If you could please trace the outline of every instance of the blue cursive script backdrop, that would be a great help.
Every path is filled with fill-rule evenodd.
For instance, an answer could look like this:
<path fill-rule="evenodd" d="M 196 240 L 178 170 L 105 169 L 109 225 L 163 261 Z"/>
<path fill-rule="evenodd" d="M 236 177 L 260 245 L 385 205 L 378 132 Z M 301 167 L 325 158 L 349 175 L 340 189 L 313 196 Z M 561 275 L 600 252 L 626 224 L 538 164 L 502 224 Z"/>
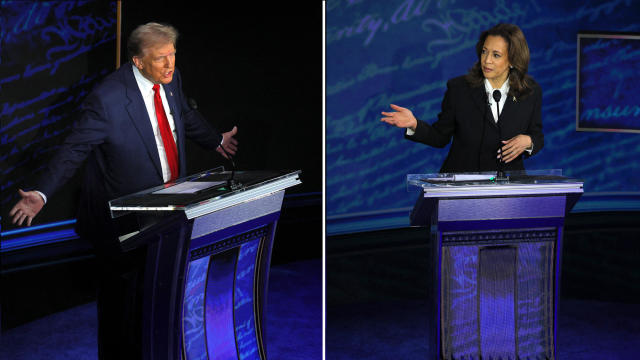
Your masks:
<path fill-rule="evenodd" d="M 0 1 L 0 95 L 1 144 L 0 161 L 2 165 L 1 197 L 3 230 L 10 226 L 7 215 L 8 211 L 18 199 L 17 188 L 28 188 L 30 182 L 36 178 L 49 157 L 55 152 L 73 121 L 78 106 L 97 81 L 115 69 L 116 1 Z M 74 218 L 74 182 L 59 191 L 61 201 L 54 201 L 55 206 L 46 206 L 39 217 L 39 221 L 67 219 Z"/>
<path fill-rule="evenodd" d="M 585 179 L 585 192 L 640 192 L 640 138 L 639 134 L 576 132 L 576 103 L 577 33 L 582 31 L 640 32 L 640 3 L 628 0 L 566 2 L 551 0 L 512 1 L 428 0 L 329 0 L 326 9 L 326 179 L 327 233 L 340 232 L 332 227 L 332 223 L 353 217 L 381 223 L 380 214 L 402 213 L 402 225 L 408 225 L 408 210 L 413 205 L 414 195 L 407 192 L 406 173 L 437 173 L 449 149 L 433 148 L 404 140 L 402 130 L 380 122 L 380 111 L 389 111 L 391 103 L 410 108 L 417 118 L 433 123 L 437 117 L 448 79 L 465 74 L 477 59 L 473 48 L 481 32 L 500 22 L 516 24 L 523 30 L 531 51 L 529 72 L 542 87 L 545 149 L 524 163 L 527 169 L 562 169 L 565 175 Z M 378 228 L 374 223 L 364 227 Z"/>

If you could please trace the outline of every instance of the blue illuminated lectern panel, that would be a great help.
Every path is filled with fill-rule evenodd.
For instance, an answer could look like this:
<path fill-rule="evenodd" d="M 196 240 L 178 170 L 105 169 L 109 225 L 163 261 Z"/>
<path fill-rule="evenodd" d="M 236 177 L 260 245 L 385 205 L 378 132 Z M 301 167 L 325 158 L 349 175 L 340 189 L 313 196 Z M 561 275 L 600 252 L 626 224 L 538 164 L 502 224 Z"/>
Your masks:
<path fill-rule="evenodd" d="M 271 245 L 271 230 L 275 224 L 268 224 L 274 221 L 274 215 L 263 218 L 265 225 L 220 240 L 215 234 L 207 235 L 208 239 L 200 238 L 195 241 L 196 247 L 190 250 L 191 256 L 188 266 L 185 288 L 182 323 L 183 329 L 183 348 L 187 360 L 198 359 L 219 359 L 260 360 L 263 352 L 257 319 L 263 311 L 260 305 L 260 286 L 255 286 L 260 283 L 259 270 L 260 254 Z M 236 231 L 244 231 L 241 227 Z"/>
<path fill-rule="evenodd" d="M 417 226 L 430 226 L 432 257 L 428 271 L 432 280 L 428 304 L 429 318 L 426 354 L 428 359 L 557 359 L 557 320 L 564 217 L 583 193 L 583 181 L 555 175 L 550 171 L 545 175 L 509 174 L 508 180 L 497 180 L 490 174 L 423 174 L 407 175 L 408 185 L 419 187 L 421 191 L 411 216 L 411 224 Z"/>

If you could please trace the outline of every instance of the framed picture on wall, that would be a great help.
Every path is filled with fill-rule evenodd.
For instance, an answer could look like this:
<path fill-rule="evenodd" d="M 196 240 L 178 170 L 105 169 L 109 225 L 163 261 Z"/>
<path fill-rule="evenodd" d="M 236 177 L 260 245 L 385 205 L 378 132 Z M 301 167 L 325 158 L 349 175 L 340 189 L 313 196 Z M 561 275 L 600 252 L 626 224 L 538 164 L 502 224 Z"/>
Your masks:
<path fill-rule="evenodd" d="M 576 124 L 577 131 L 628 132 L 640 133 L 640 105 L 637 94 L 640 93 L 640 35 L 636 34 L 614 33 L 593 33 L 579 32 L 577 38 Z"/>

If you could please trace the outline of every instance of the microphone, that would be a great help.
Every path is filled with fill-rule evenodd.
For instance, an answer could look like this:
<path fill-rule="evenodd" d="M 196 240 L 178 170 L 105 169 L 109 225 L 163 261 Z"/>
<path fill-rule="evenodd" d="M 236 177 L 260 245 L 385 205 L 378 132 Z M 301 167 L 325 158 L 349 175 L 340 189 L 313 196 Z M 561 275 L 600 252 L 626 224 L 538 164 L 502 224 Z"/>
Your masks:
<path fill-rule="evenodd" d="M 187 100 L 188 104 L 193 110 L 197 110 L 198 108 L 196 101 L 192 98 L 188 98 Z"/>
<path fill-rule="evenodd" d="M 493 98 L 496 102 L 497 104 L 500 101 L 501 97 L 501 92 L 498 90 L 494 90 L 493 95 L 492 93 Z M 498 106 L 498 110 L 499 112 L 499 108 Z"/>
<path fill-rule="evenodd" d="M 499 153 L 498 170 L 496 176 L 497 180 L 502 180 L 506 179 L 506 177 L 503 168 L 504 163 L 502 153 L 502 138 L 501 123 L 499 120 L 500 113 L 499 102 L 501 98 L 501 92 L 498 90 L 493 90 L 492 96 L 496 103 L 497 115 L 496 120 L 497 118 L 497 122 L 499 133 L 499 148 L 498 146 Z"/>

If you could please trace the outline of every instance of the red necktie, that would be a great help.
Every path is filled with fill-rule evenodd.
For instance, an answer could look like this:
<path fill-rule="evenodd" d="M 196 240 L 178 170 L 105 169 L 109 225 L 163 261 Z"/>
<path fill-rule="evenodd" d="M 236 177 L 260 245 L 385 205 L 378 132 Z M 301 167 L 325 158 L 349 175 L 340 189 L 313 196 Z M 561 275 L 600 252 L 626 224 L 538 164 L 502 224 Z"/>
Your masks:
<path fill-rule="evenodd" d="M 162 102 L 159 90 L 159 84 L 153 84 L 154 96 L 154 102 L 158 124 L 158 127 L 162 138 L 165 151 L 171 175 L 169 181 L 174 181 L 178 176 L 178 163 L 177 148 L 172 133 L 164 108 Z"/>

